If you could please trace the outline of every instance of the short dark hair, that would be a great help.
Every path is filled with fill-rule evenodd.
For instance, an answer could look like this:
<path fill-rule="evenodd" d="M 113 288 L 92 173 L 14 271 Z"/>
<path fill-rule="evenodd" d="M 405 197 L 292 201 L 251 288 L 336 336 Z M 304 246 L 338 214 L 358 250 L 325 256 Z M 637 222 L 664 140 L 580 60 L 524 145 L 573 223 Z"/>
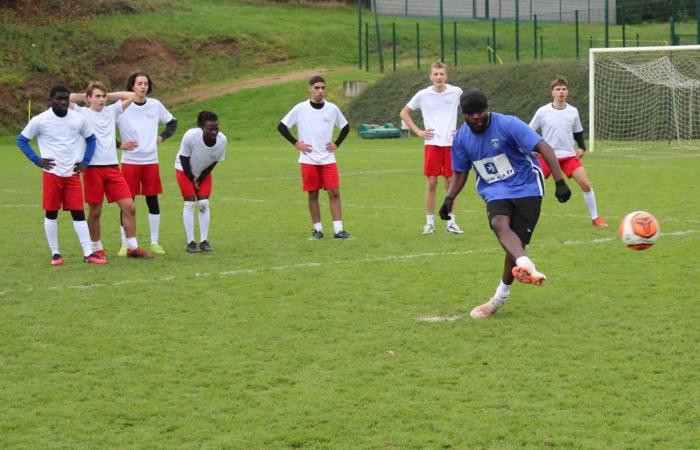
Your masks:
<path fill-rule="evenodd" d="M 309 86 L 311 86 L 315 84 L 316 83 L 321 82 L 325 83 L 325 81 L 323 77 L 319 75 L 315 75 L 311 77 L 309 81 Z"/>
<path fill-rule="evenodd" d="M 209 121 L 218 121 L 218 118 L 216 114 L 212 112 L 208 111 L 200 111 L 197 117 L 197 124 L 200 128 L 204 127 L 205 123 Z"/>
<path fill-rule="evenodd" d="M 153 83 L 149 75 L 144 72 L 135 72 L 128 76 L 127 83 L 127 91 L 132 91 L 134 85 L 137 77 L 142 76 L 147 78 L 148 82 L 148 86 L 147 95 L 151 93 L 154 87 Z"/>
<path fill-rule="evenodd" d="M 66 87 L 62 85 L 54 85 L 51 90 L 49 99 L 50 98 L 52 99 L 58 93 L 66 93 L 70 94 L 70 90 Z"/>
<path fill-rule="evenodd" d="M 488 103 L 486 95 L 478 88 L 470 88 L 461 95 L 460 102 L 461 109 L 463 114 L 469 114 L 481 111 L 488 107 Z"/>
<path fill-rule="evenodd" d="M 561 76 L 557 76 L 550 84 L 550 90 L 554 89 L 554 87 L 559 86 L 564 86 L 568 88 L 568 82 L 565 78 Z"/>

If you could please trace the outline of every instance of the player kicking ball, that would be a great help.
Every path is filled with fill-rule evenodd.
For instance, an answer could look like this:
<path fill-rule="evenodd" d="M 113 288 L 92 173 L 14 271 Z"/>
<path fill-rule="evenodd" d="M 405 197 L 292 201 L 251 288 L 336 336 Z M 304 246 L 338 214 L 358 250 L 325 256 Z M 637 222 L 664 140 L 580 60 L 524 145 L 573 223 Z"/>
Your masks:
<path fill-rule="evenodd" d="M 477 178 L 477 190 L 486 203 L 486 210 L 490 226 L 506 254 L 501 280 L 493 297 L 487 302 L 472 309 L 470 316 L 476 319 L 485 319 L 496 313 L 504 304 L 509 295 L 514 278 L 525 284 L 543 285 L 547 277 L 537 270 L 534 264 L 526 255 L 525 248 L 529 243 L 539 218 L 542 198 L 544 191 L 544 177 L 536 159 L 531 153 L 536 150 L 552 168 L 552 175 L 556 183 L 555 197 L 562 203 L 569 200 L 571 193 L 563 178 L 553 150 L 542 138 L 517 117 L 489 112 L 486 95 L 478 89 L 469 89 L 461 97 L 460 102 L 465 122 L 458 130 L 452 146 L 452 160 L 455 178 L 440 209 L 440 215 L 443 220 L 448 220 L 454 199 L 465 185 L 469 170 L 473 168 Z"/>
<path fill-rule="evenodd" d="M 203 111 L 198 114 L 197 121 L 198 128 L 189 129 L 182 138 L 180 149 L 175 160 L 176 178 L 184 201 L 183 220 L 187 240 L 186 251 L 190 253 L 207 252 L 214 251 L 208 241 L 208 236 L 210 220 L 209 197 L 212 191 L 212 172 L 217 163 L 224 160 L 227 143 L 227 137 L 219 131 L 219 124 L 217 115 L 208 111 Z M 200 236 L 199 246 L 194 239 L 194 209 L 198 209 Z"/>
<path fill-rule="evenodd" d="M 106 87 L 101 82 L 91 82 L 87 88 L 85 94 L 74 93 L 70 94 L 71 108 L 83 116 L 95 131 L 96 139 L 96 149 L 90 164 L 83 172 L 85 199 L 89 206 L 89 212 L 87 221 L 94 253 L 102 258 L 107 259 L 101 240 L 100 219 L 104 196 L 110 204 L 116 202 L 119 206 L 126 237 L 127 257 L 134 258 L 153 259 L 153 255 L 137 246 L 134 202 L 128 185 L 119 169 L 116 148 L 116 119 L 132 102 L 135 94 L 127 92 L 108 93 Z M 127 151 L 136 147 L 136 142 L 127 141 L 122 143 L 122 148 Z M 89 107 L 78 106 L 74 102 L 85 102 Z M 105 105 L 108 99 L 117 101 L 109 105 Z"/>
<path fill-rule="evenodd" d="M 55 85 L 50 92 L 50 108 L 33 117 L 17 137 L 16 143 L 25 156 L 43 171 L 42 177 L 43 207 L 45 211 L 44 228 L 51 254 L 51 265 L 60 266 L 65 262 L 59 251 L 57 214 L 60 208 L 70 211 L 73 221 L 73 226 L 83 251 L 85 263 L 98 264 L 106 264 L 107 260 L 95 254 L 92 250 L 89 232 L 83 208 L 83 194 L 79 174 L 90 162 L 95 150 L 96 138 L 88 122 L 79 114 L 69 109 L 69 91 L 65 86 Z M 41 156 L 36 155 L 29 142 L 36 136 Z M 84 154 L 80 151 L 82 146 L 81 141 L 85 144 Z"/>
<path fill-rule="evenodd" d="M 592 225 L 599 228 L 609 227 L 604 218 L 598 215 L 595 195 L 591 184 L 581 161 L 586 151 L 583 135 L 583 129 L 577 108 L 567 103 L 568 93 L 568 81 L 562 77 L 558 77 L 550 83 L 552 102 L 540 107 L 536 112 L 529 125 L 535 131 L 540 131 L 545 140 L 555 151 L 558 163 L 561 169 L 568 178 L 573 178 L 582 190 L 584 199 L 590 215 Z M 551 171 L 548 164 L 540 157 L 539 162 L 546 177 L 549 177 Z"/>

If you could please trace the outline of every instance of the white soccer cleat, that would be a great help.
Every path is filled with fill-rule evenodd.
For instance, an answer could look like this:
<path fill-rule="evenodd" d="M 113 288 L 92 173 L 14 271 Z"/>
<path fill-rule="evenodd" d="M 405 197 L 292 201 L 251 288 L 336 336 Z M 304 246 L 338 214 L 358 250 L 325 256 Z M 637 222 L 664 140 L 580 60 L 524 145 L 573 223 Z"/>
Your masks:
<path fill-rule="evenodd" d="M 526 284 L 543 285 L 546 281 L 546 275 L 537 271 L 534 266 L 530 267 L 524 266 L 515 266 L 512 270 L 512 274 L 520 283 Z"/>
<path fill-rule="evenodd" d="M 457 222 L 451 222 L 447 224 L 446 230 L 447 232 L 453 234 L 462 234 L 465 232 L 455 223 Z"/>
<path fill-rule="evenodd" d="M 505 300 L 500 300 L 492 297 L 489 301 L 472 309 L 470 313 L 470 316 L 475 319 L 485 319 L 493 315 L 505 304 Z"/>
<path fill-rule="evenodd" d="M 425 235 L 432 235 L 434 232 L 434 226 L 429 224 L 426 224 L 423 229 L 422 234 Z"/>

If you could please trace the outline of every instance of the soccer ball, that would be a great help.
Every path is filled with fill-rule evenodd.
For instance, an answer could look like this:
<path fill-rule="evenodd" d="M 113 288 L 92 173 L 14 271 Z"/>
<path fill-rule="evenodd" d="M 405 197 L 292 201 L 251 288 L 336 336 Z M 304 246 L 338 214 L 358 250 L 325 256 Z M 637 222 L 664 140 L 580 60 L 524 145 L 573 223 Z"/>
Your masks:
<path fill-rule="evenodd" d="M 629 248 L 633 250 L 645 250 L 651 247 L 656 241 L 659 235 L 660 229 L 658 222 L 652 214 L 644 211 L 635 211 L 626 215 L 622 220 L 619 225 L 618 233 L 623 243 Z"/>

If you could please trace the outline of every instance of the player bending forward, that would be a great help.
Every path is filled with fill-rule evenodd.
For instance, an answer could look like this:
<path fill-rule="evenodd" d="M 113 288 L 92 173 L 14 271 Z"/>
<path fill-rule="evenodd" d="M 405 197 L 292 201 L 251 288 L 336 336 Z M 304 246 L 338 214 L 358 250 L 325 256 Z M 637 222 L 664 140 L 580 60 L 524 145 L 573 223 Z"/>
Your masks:
<path fill-rule="evenodd" d="M 95 150 L 96 139 L 88 122 L 79 114 L 68 109 L 70 92 L 66 87 L 59 85 L 53 87 L 50 93 L 51 108 L 33 117 L 17 137 L 17 145 L 29 160 L 42 169 L 43 205 L 45 212 L 44 229 L 52 256 L 51 265 L 55 266 L 62 265 L 64 261 L 60 253 L 58 239 L 58 212 L 61 207 L 71 213 L 74 229 L 83 250 L 83 262 L 95 264 L 106 264 L 107 260 L 95 254 L 92 250 L 89 232 L 83 208 L 83 194 L 79 174 L 89 163 Z M 36 155 L 29 143 L 35 136 L 37 139 L 41 156 Z M 81 141 L 85 139 L 85 153 L 81 155 Z"/>
<path fill-rule="evenodd" d="M 108 93 L 106 87 L 101 82 L 91 82 L 88 87 L 85 94 L 74 93 L 70 95 L 71 108 L 82 115 L 92 127 L 97 138 L 96 149 L 90 164 L 83 172 L 85 199 L 89 206 L 89 211 L 87 221 L 94 253 L 107 259 L 101 239 L 101 231 L 100 220 L 104 196 L 110 204 L 116 202 L 120 207 L 127 249 L 127 257 L 151 259 L 152 255 L 137 246 L 135 218 L 135 208 L 129 187 L 119 169 L 116 148 L 116 119 L 132 102 L 135 94 L 127 92 Z M 122 147 L 126 150 L 136 147 L 136 142 L 122 142 Z M 74 102 L 85 102 L 89 107 L 78 106 Z M 105 105 L 108 99 L 118 101 L 109 105 Z"/>
<path fill-rule="evenodd" d="M 555 195 L 560 202 L 566 202 L 572 194 L 563 179 L 553 150 L 542 138 L 518 118 L 489 111 L 486 95 L 477 89 L 470 89 L 463 94 L 460 101 L 465 121 L 456 134 L 452 148 L 452 160 L 455 178 L 440 210 L 441 219 L 448 220 L 453 201 L 465 184 L 470 169 L 474 168 L 477 179 L 477 190 L 486 203 L 486 209 L 490 226 L 506 253 L 501 281 L 493 297 L 487 302 L 474 308 L 469 314 L 476 319 L 488 318 L 503 306 L 509 294 L 514 278 L 523 283 L 542 285 L 546 280 L 546 276 L 538 271 L 532 261 L 526 256 L 525 247 L 530 241 L 539 217 L 542 198 L 544 191 L 544 179 L 537 161 L 531 154 L 533 150 L 540 153 L 553 169 L 552 174 L 556 183 Z"/>
<path fill-rule="evenodd" d="M 583 196 L 591 217 L 592 225 L 601 228 L 609 227 L 604 218 L 598 215 L 595 195 L 581 160 L 585 153 L 585 144 L 583 136 L 583 129 L 578 111 L 575 107 L 567 103 L 568 91 L 568 81 L 562 77 L 558 77 L 549 84 L 553 101 L 539 108 L 532 119 L 529 125 L 535 131 L 541 131 L 543 137 L 554 150 L 557 158 L 558 164 L 567 177 L 575 180 L 583 192 Z M 550 174 L 550 167 L 540 156 L 539 162 L 547 178 Z"/>
<path fill-rule="evenodd" d="M 187 240 L 186 251 L 192 253 L 214 251 L 208 241 L 208 235 L 210 220 L 209 197 L 212 191 L 212 171 L 219 161 L 224 160 L 227 143 L 227 137 L 219 131 L 218 116 L 211 112 L 203 111 L 198 114 L 197 121 L 198 128 L 189 129 L 182 138 L 180 149 L 175 160 L 176 178 L 184 200 L 183 217 L 184 226 Z M 194 239 L 194 211 L 198 205 L 198 210 L 200 233 L 199 247 Z"/>

